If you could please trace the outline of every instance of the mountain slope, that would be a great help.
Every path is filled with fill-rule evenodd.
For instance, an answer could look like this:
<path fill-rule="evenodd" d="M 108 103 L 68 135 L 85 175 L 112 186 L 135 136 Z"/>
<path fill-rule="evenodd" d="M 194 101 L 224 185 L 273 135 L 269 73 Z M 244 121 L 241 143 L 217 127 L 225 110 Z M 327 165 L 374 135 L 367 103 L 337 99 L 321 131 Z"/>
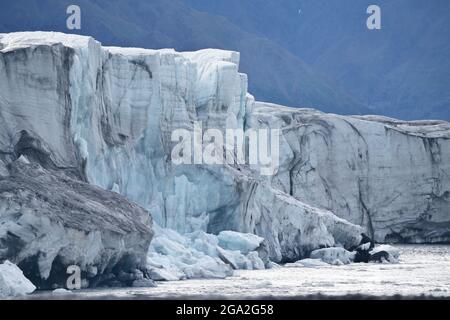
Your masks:
<path fill-rule="evenodd" d="M 326 77 L 322 75 L 295 55 L 269 39 L 242 30 L 226 18 L 208 13 L 202 13 L 185 6 L 183 2 L 178 0 L 171 1 L 155 0 L 148 2 L 135 0 L 119 1 L 91 0 L 79 0 L 78 4 L 82 10 L 82 29 L 78 33 L 95 37 L 105 45 L 132 46 L 155 48 L 172 47 L 180 51 L 201 49 L 209 47 L 241 51 L 241 70 L 249 75 L 249 90 L 259 100 L 270 101 L 293 106 L 313 106 L 324 111 L 345 114 L 362 114 L 370 112 L 362 103 L 357 102 L 347 93 Z M 29 30 L 60 31 L 67 32 L 65 11 L 71 1 L 42 0 L 19 0 L 14 2 L 2 3 L 0 13 L 0 32 L 7 32 Z"/>
<path fill-rule="evenodd" d="M 285 48 L 334 80 L 362 103 L 369 106 L 379 113 L 405 119 L 436 118 L 450 120 L 450 42 L 448 41 L 450 33 L 450 2 L 445 0 L 422 1 L 418 0 L 380 0 L 376 3 L 381 7 L 382 29 L 378 31 L 369 31 L 366 27 L 366 8 L 374 1 L 364 0 L 255 0 L 250 1 L 232 0 L 227 1 L 215 0 L 183 0 L 187 4 L 195 9 L 224 16 L 244 30 L 268 38 Z"/>

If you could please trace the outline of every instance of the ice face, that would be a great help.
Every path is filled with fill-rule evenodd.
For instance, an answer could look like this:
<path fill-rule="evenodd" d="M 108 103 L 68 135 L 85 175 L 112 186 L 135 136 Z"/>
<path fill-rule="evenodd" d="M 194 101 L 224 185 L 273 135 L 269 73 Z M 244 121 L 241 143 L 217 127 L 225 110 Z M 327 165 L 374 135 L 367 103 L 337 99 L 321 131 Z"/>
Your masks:
<path fill-rule="evenodd" d="M 387 263 L 388 262 L 395 263 L 399 261 L 400 254 L 400 250 L 397 248 L 390 245 L 376 245 L 371 252 L 372 255 L 383 251 L 387 253 L 387 255 L 385 259 Z"/>
<path fill-rule="evenodd" d="M 362 228 L 337 217 L 331 212 L 310 206 L 296 199 L 281 191 L 260 183 L 254 184 L 245 202 L 245 211 L 240 224 L 243 228 L 242 232 L 249 232 L 257 234 L 264 238 L 267 243 L 270 260 L 277 262 L 288 262 L 307 257 L 312 250 L 322 247 L 328 247 L 339 245 L 349 248 L 361 241 Z"/>
<path fill-rule="evenodd" d="M 226 249 L 238 251 L 245 254 L 255 250 L 259 247 L 264 240 L 264 238 L 259 237 L 253 234 L 245 234 L 232 231 L 223 231 L 219 233 L 218 238 L 220 246 Z"/>
<path fill-rule="evenodd" d="M 277 261 L 294 261 L 307 256 L 313 250 L 325 246 L 341 245 L 347 248 L 359 244 L 361 228 L 354 224 L 360 224 L 378 240 L 391 239 L 391 226 L 401 241 L 447 241 L 449 194 L 449 124 L 441 122 L 407 123 L 373 117 L 359 118 L 324 114 L 310 109 L 295 109 L 256 102 L 247 91 L 247 76 L 238 72 L 239 53 L 211 49 L 181 54 L 170 49 L 160 50 L 103 47 L 94 39 L 80 36 L 37 32 L 2 35 L 0 39 L 0 148 L 3 162 L 11 161 L 19 149 L 22 130 L 39 139 L 42 154 L 36 155 L 59 168 L 72 168 L 90 183 L 121 194 L 150 211 L 154 219 L 161 227 L 175 230 L 182 235 L 198 231 L 217 234 L 225 230 L 254 234 L 263 238 L 268 258 Z M 280 128 L 282 133 L 280 140 L 280 167 L 274 176 L 261 176 L 258 170 L 248 165 L 176 165 L 170 160 L 174 143 L 170 136 L 175 129 L 193 130 L 195 122 L 201 122 L 204 130 Z M 166 246 L 176 251 L 175 244 L 155 239 L 153 252 L 164 256 L 159 250 Z M 222 275 L 227 271 L 216 266 L 216 260 L 205 259 L 203 270 L 220 269 Z M 203 241 L 189 242 L 198 253 L 211 248 Z M 194 268 L 187 274 L 195 276 L 204 271 Z M 154 260 L 167 258 L 156 256 Z"/>
<path fill-rule="evenodd" d="M 377 116 L 351 117 L 327 114 L 311 109 L 294 109 L 266 103 L 256 103 L 247 121 L 249 126 L 264 127 L 270 126 L 281 128 L 284 133 L 280 147 L 282 156 L 280 168 L 276 175 L 268 179 L 271 185 L 310 205 L 329 210 L 348 221 L 363 226 L 367 234 L 380 242 L 406 242 L 413 243 L 448 242 L 450 197 L 450 124 L 444 121 L 418 121 L 408 122 Z"/>

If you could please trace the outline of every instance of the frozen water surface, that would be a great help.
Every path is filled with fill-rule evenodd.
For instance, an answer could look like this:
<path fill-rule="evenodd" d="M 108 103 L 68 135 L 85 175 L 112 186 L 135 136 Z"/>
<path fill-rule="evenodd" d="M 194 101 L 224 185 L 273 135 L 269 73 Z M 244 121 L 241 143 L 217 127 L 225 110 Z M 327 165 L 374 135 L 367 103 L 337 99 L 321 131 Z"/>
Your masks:
<path fill-rule="evenodd" d="M 363 264 L 353 264 L 337 266 L 301 267 L 287 267 L 265 270 L 254 270 L 236 271 L 233 277 L 224 279 L 173 281 L 175 282 L 159 282 L 157 288 L 128 288 L 93 290 L 84 290 L 70 296 L 70 298 L 88 299 L 125 298 L 139 299 L 190 298 L 198 299 L 211 298 L 241 299 L 250 298 L 268 298 L 272 297 L 285 298 L 297 298 L 320 294 L 328 296 L 340 296 L 357 294 L 375 296 L 391 296 L 395 295 L 410 296 L 421 296 L 450 297 L 450 245 L 408 245 L 398 247 L 401 254 L 399 263 L 393 264 L 381 264 L 377 263 Z M 45 293 L 39 293 L 30 297 L 41 298 L 48 298 L 49 294 Z M 55 293 L 49 297 L 58 297 Z"/>

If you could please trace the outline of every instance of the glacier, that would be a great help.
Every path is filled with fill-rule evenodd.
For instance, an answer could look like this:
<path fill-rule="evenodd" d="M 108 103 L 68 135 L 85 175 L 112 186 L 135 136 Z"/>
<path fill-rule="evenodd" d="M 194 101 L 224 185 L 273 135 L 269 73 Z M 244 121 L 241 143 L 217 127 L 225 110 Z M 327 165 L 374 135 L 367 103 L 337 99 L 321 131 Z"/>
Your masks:
<path fill-rule="evenodd" d="M 341 218 L 363 227 L 368 235 L 378 242 L 417 243 L 448 243 L 450 239 L 450 123 L 443 121 L 424 120 L 407 122 L 379 116 L 342 116 L 324 113 L 311 109 L 295 109 L 264 103 L 256 103 L 248 121 L 254 126 L 264 126 L 278 127 L 283 130 L 285 139 L 280 141 L 284 157 L 283 164 L 277 174 L 269 179 L 271 185 L 313 206 L 329 210 Z"/>
<path fill-rule="evenodd" d="M 67 173 L 113 194 L 119 194 L 149 212 L 154 221 L 154 239 L 147 235 L 150 250 L 146 254 L 147 264 L 154 278 L 168 280 L 229 275 L 232 268 L 263 268 L 281 262 L 291 262 L 308 257 L 313 250 L 328 247 L 352 248 L 359 245 L 363 231 L 379 242 L 450 242 L 450 124 L 442 121 L 425 121 L 407 122 L 377 116 L 355 117 L 326 114 L 313 109 L 295 109 L 257 101 L 248 91 L 247 76 L 239 72 L 239 52 L 210 49 L 182 53 L 169 49 L 154 50 L 134 48 L 105 47 L 91 37 L 49 32 L 20 32 L 0 35 L 0 182 L 10 176 L 9 167 L 22 155 L 46 169 Z M 170 136 L 177 129 L 192 130 L 198 121 L 204 129 L 280 129 L 280 166 L 273 176 L 262 176 L 257 166 L 236 163 L 220 165 L 175 165 L 170 156 L 175 144 Z M 242 240 L 240 235 L 228 237 L 227 232 L 253 235 L 258 238 Z M 253 241 L 263 239 L 256 249 Z M 9 201 L 4 197 L 0 197 L 0 204 Z"/>

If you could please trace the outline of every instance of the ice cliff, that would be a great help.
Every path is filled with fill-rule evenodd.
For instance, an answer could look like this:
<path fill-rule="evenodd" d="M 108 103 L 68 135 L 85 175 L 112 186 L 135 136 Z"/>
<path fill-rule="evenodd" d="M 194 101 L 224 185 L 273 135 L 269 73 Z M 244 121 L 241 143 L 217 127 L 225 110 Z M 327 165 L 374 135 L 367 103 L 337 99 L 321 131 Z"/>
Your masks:
<path fill-rule="evenodd" d="M 35 32 L 0 34 L 0 181 L 10 175 L 10 166 L 20 155 L 26 155 L 48 169 L 68 172 L 83 181 L 121 195 L 148 210 L 158 225 L 188 235 L 178 240 L 161 237 L 152 248 L 153 263 L 164 260 L 160 244 L 170 245 L 175 254 L 180 246 L 191 246 L 197 239 L 191 235 L 200 232 L 214 234 L 229 230 L 258 235 L 264 239 L 257 251 L 262 261 L 295 261 L 306 256 L 314 249 L 339 245 L 349 248 L 359 243 L 361 232 L 365 229 L 379 241 L 442 242 L 450 240 L 450 125 L 444 122 L 425 122 L 409 123 L 373 117 L 346 117 L 321 113 L 310 109 L 294 109 L 256 102 L 247 91 L 247 77 L 238 71 L 239 53 L 209 49 L 196 52 L 179 53 L 169 49 L 162 50 L 104 47 L 93 38 L 55 33 Z M 215 165 L 175 165 L 171 160 L 173 145 L 171 134 L 176 129 L 192 129 L 200 121 L 204 130 L 278 128 L 282 131 L 280 166 L 274 176 L 261 176 L 258 168 L 239 164 Z M 214 239 L 208 239 L 215 249 L 207 255 L 221 258 Z"/>
<path fill-rule="evenodd" d="M 364 227 L 367 233 L 380 242 L 425 243 L 442 243 L 450 241 L 450 123 L 443 121 L 420 121 L 406 122 L 379 116 L 349 117 L 322 113 L 312 109 L 295 109 L 264 103 L 257 102 L 248 120 L 249 125 L 278 127 L 282 129 L 284 138 L 281 143 L 283 164 L 277 174 L 269 179 L 271 185 L 313 206 L 329 210 L 340 217 Z"/>

